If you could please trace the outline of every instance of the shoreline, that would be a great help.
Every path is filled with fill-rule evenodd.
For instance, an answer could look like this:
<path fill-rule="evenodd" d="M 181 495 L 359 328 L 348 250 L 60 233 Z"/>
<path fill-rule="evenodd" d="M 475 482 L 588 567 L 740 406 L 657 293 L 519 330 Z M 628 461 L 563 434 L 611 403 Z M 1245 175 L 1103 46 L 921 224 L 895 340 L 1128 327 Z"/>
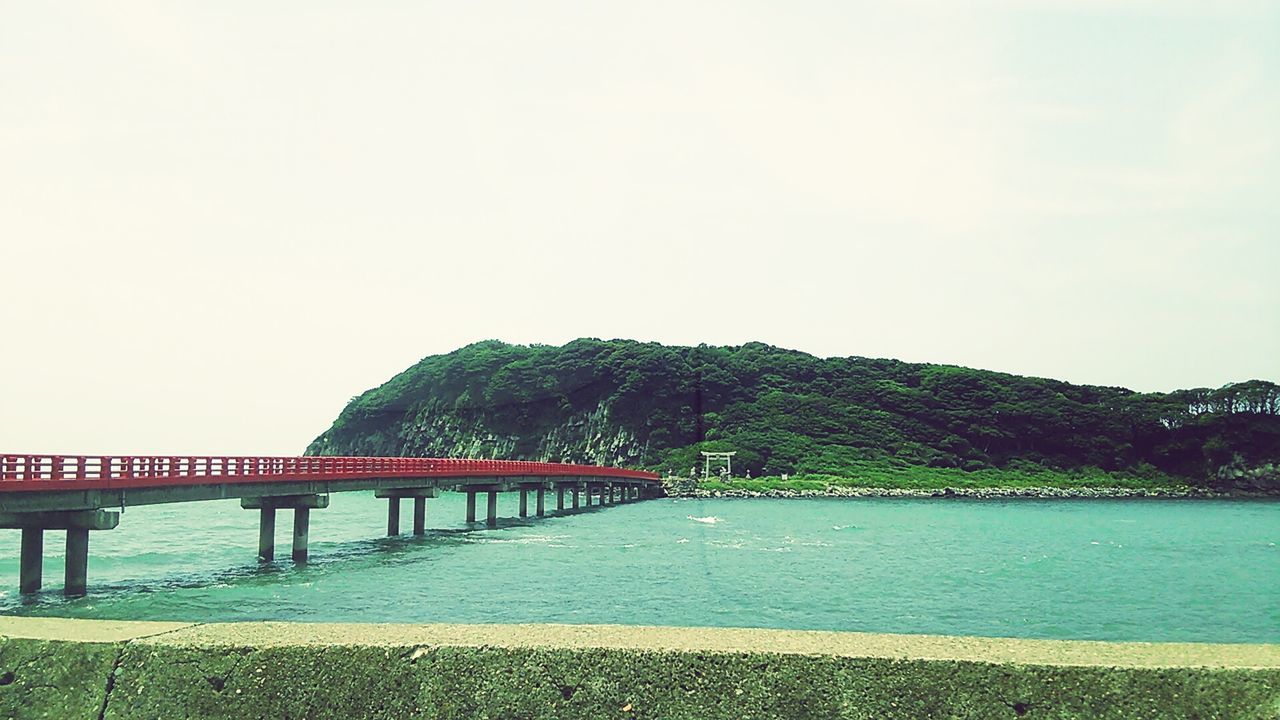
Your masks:
<path fill-rule="evenodd" d="M 993 487 L 975 488 L 949 487 L 932 489 L 830 486 L 819 490 L 774 489 L 757 491 L 744 489 L 709 490 L 705 489 L 683 490 L 666 489 L 667 497 L 699 499 L 753 498 L 791 499 L 846 498 L 1008 499 L 1012 498 L 1035 499 L 1280 499 L 1276 494 L 1235 492 L 1220 492 L 1199 488 L 1144 488 L 1098 487 L 1065 488 L 1045 487 Z"/>

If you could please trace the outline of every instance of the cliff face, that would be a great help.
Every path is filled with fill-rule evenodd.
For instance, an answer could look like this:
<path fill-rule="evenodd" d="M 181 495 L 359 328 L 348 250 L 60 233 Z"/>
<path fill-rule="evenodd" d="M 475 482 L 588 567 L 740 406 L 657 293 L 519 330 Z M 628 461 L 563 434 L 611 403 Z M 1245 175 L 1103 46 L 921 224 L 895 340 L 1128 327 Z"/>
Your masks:
<path fill-rule="evenodd" d="M 429 457 L 481 457 L 530 459 L 534 460 L 609 465 L 635 465 L 644 463 L 644 443 L 631 431 L 610 420 L 608 405 L 603 401 L 583 411 L 559 412 L 554 409 L 537 423 L 536 432 L 506 428 L 500 411 L 473 408 L 459 409 L 444 407 L 439 403 L 428 403 L 402 426 L 400 451 L 403 455 Z"/>
<path fill-rule="evenodd" d="M 478 457 L 635 466 L 648 463 L 648 424 L 636 417 L 645 413 L 630 397 L 620 397 L 605 344 L 588 342 L 552 349 L 566 352 L 559 363 L 531 358 L 541 350 L 489 342 L 472 345 L 448 355 L 427 358 L 386 384 L 354 399 L 331 428 L 308 447 L 307 454 L 344 454 L 449 457 Z M 619 419 L 613 409 L 622 404 L 629 414 Z"/>
<path fill-rule="evenodd" d="M 491 340 L 425 359 L 380 386 L 353 399 L 331 426 L 306 449 L 309 454 L 482 457 L 653 467 L 687 472 L 702 450 L 735 450 L 734 470 L 761 473 L 827 472 L 838 475 L 861 462 L 882 462 L 976 469 L 996 467 L 1096 468 L 1139 473 L 1163 471 L 1206 484 L 1232 484 L 1237 476 L 1266 486 L 1280 481 L 1247 470 L 1280 461 L 1280 386 L 1259 380 L 1219 388 L 1144 394 L 963 368 L 863 358 L 821 358 L 755 343 L 739 347 L 670 347 L 649 343 L 584 339 L 559 347 L 509 345 Z"/>

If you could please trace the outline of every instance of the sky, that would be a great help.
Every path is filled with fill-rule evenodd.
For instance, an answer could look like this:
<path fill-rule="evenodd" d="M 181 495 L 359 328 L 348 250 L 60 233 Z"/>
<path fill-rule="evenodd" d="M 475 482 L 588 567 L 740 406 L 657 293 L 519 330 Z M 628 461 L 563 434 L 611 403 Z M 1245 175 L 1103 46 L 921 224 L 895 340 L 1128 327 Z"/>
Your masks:
<path fill-rule="evenodd" d="M 606 2 L 24 2 L 0 0 L 0 452 L 296 454 L 327 427 L 348 400 L 424 357 L 483 339 L 559 344 L 578 337 L 629 338 L 673 344 L 766 342 L 823 356 L 855 355 L 961 365 L 1153 392 L 1280 376 L 1280 2 L 1113 0 Z"/>

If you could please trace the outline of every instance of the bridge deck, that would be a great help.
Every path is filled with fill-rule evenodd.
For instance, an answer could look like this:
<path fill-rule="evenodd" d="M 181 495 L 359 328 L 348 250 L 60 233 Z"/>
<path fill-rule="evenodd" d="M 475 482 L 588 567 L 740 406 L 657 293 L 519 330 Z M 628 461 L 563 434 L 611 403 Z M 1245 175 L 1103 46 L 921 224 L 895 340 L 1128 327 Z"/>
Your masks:
<path fill-rule="evenodd" d="M 658 476 L 648 472 L 619 468 L 560 463 L 474 459 L 379 457 L 256 457 L 234 456 L 85 456 L 0 454 L 0 493 L 59 490 L 107 490 L 205 484 L 259 483 L 278 481 L 413 478 L 521 477 L 593 476 L 657 484 Z"/>
<path fill-rule="evenodd" d="M 414 534 L 422 534 L 426 500 L 441 489 L 465 491 L 468 496 L 466 522 L 476 521 L 475 494 L 488 494 L 486 521 L 492 527 L 496 522 L 498 492 L 520 489 L 520 516 L 528 516 L 528 493 L 536 492 L 536 515 L 545 515 L 544 494 L 549 488 L 556 491 L 556 512 L 565 512 L 565 493 L 570 491 L 573 511 L 579 508 L 579 490 L 584 490 L 588 507 L 596 494 L 601 505 L 614 504 L 616 490 L 624 501 L 656 496 L 659 483 L 657 474 L 628 469 L 558 463 L 496 460 L 366 457 L 111 456 L 0 455 L 0 528 L 22 529 L 20 591 L 33 593 L 40 588 L 44 530 L 67 530 L 66 594 L 84 594 L 89 531 L 115 529 L 121 516 L 110 509 L 139 505 L 240 498 L 242 507 L 261 512 L 259 555 L 264 561 L 274 558 L 275 514 L 278 509 L 294 511 L 293 559 L 306 562 L 310 510 L 327 508 L 329 493 L 372 490 L 388 500 L 388 535 L 399 534 L 399 504 L 402 498 L 414 500 Z"/>

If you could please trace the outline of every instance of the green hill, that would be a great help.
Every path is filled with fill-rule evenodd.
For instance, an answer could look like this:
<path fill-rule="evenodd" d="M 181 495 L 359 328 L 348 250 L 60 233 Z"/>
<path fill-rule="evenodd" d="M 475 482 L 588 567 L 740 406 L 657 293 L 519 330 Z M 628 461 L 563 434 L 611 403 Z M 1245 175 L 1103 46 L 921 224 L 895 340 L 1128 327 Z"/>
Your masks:
<path fill-rule="evenodd" d="M 308 447 L 308 454 L 488 457 L 631 465 L 687 474 L 700 449 L 736 449 L 734 473 L 851 475 L 866 467 L 951 468 L 958 471 L 1105 472 L 1141 478 L 1171 475 L 1196 485 L 1280 491 L 1280 386 L 1256 379 L 1219 388 L 1143 393 L 957 367 L 855 357 L 823 358 L 757 343 L 734 347 L 678 347 L 621 340 L 578 339 L 561 347 L 511 345 L 495 341 L 475 343 L 448 354 L 427 357 L 384 384 L 353 399 L 331 426 Z"/>

